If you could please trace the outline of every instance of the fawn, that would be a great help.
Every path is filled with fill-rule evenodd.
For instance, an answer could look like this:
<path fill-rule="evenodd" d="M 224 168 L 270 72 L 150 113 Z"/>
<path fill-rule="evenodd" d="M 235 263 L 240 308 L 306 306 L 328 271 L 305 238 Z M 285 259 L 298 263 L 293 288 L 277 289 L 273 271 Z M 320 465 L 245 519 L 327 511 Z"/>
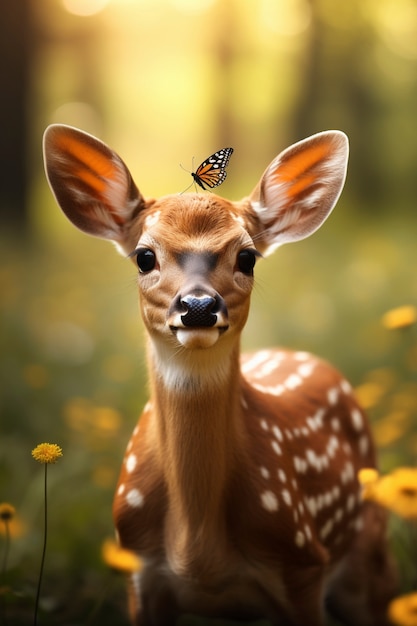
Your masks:
<path fill-rule="evenodd" d="M 385 514 L 373 503 L 362 503 L 357 473 L 361 467 L 375 467 L 374 447 L 365 415 L 357 403 L 349 383 L 332 366 L 305 352 L 269 349 L 241 357 L 240 337 L 248 315 L 256 261 L 282 244 L 303 239 L 317 230 L 333 209 L 344 183 L 348 156 L 348 138 L 340 131 L 321 132 L 286 149 L 271 162 L 250 197 L 234 203 L 211 193 L 190 193 L 146 200 L 137 189 L 127 167 L 118 155 L 96 138 L 66 125 L 52 125 L 45 131 L 44 150 L 47 178 L 59 205 L 73 224 L 86 233 L 110 240 L 137 265 L 141 315 L 146 330 L 150 396 L 127 447 L 114 501 L 114 518 L 120 545 L 139 554 L 143 562 L 142 572 L 131 575 L 129 601 L 132 622 L 138 626 L 171 626 L 183 614 L 239 620 L 267 619 L 273 625 L 320 626 L 328 613 L 349 626 L 386 625 L 385 609 L 392 592 L 394 578 L 385 538 Z"/>

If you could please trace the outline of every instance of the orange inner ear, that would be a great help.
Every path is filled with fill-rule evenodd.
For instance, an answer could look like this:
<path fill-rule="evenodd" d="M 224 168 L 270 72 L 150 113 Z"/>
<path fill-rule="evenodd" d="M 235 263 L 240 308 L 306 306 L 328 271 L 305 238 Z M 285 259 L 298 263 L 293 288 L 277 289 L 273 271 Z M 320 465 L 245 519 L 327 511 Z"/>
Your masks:
<path fill-rule="evenodd" d="M 314 145 L 300 150 L 290 155 L 282 164 L 279 169 L 280 178 L 288 182 L 297 178 L 301 175 L 309 170 L 324 159 L 330 153 L 330 142 L 321 142 Z"/>
<path fill-rule="evenodd" d="M 105 183 L 103 179 L 114 179 L 117 173 L 117 169 L 108 156 L 93 146 L 67 135 L 61 135 L 56 142 L 58 147 L 62 152 L 66 153 L 74 159 L 86 167 L 77 167 L 77 177 L 81 179 L 89 185 L 94 190 L 99 193 L 103 191 L 105 187 Z"/>
<path fill-rule="evenodd" d="M 287 183 L 286 194 L 290 197 L 294 197 L 301 193 L 316 182 L 317 178 L 313 168 L 327 157 L 331 148 L 331 143 L 323 141 L 307 148 L 302 148 L 286 157 L 276 170 L 274 176 L 276 184 Z"/>
<path fill-rule="evenodd" d="M 300 177 L 298 180 L 290 182 L 290 185 L 286 189 L 286 195 L 290 197 L 294 197 L 300 194 L 305 190 L 315 183 L 317 177 L 312 174 L 307 174 Z"/>
<path fill-rule="evenodd" d="M 98 176 L 96 172 L 85 169 L 80 168 L 76 172 L 76 177 L 81 180 L 89 186 L 89 188 L 97 194 L 102 196 L 106 186 L 105 180 Z"/>

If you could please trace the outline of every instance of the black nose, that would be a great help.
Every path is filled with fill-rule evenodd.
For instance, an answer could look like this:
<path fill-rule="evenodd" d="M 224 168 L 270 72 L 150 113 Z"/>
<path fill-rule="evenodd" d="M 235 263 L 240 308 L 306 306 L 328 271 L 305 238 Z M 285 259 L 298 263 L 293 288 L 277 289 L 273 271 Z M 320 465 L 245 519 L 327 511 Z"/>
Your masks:
<path fill-rule="evenodd" d="M 214 326 L 217 320 L 216 309 L 218 312 L 218 308 L 216 298 L 206 295 L 199 296 L 193 295 L 186 295 L 180 299 L 181 306 L 186 312 L 181 317 L 184 326 L 193 327 L 210 327 Z"/>

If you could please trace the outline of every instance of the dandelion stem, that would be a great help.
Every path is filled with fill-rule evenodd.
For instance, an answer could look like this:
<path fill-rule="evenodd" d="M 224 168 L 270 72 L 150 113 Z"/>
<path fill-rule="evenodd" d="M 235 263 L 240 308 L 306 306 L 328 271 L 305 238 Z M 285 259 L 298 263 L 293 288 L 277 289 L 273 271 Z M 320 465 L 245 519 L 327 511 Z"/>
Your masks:
<path fill-rule="evenodd" d="M 44 469 L 45 470 L 44 477 L 44 534 L 43 549 L 42 554 L 40 571 L 38 581 L 37 593 L 36 598 L 34 614 L 34 626 L 37 626 L 38 611 L 39 605 L 40 594 L 42 579 L 45 560 L 47 539 L 47 465 L 45 462 Z"/>

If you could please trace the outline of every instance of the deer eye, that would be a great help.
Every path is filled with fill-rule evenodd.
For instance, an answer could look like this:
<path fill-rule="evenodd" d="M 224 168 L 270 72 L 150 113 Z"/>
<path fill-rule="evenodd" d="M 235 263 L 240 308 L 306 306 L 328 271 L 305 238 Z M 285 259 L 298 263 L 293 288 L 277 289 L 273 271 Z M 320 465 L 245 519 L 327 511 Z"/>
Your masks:
<path fill-rule="evenodd" d="M 237 259 L 237 264 L 238 270 L 247 275 L 252 276 L 257 257 L 259 254 L 256 250 L 248 249 L 244 249 L 239 252 Z"/>
<path fill-rule="evenodd" d="M 145 273 L 150 271 L 154 269 L 156 264 L 156 254 L 150 249 L 144 248 L 136 250 L 136 261 L 140 272 Z"/>

